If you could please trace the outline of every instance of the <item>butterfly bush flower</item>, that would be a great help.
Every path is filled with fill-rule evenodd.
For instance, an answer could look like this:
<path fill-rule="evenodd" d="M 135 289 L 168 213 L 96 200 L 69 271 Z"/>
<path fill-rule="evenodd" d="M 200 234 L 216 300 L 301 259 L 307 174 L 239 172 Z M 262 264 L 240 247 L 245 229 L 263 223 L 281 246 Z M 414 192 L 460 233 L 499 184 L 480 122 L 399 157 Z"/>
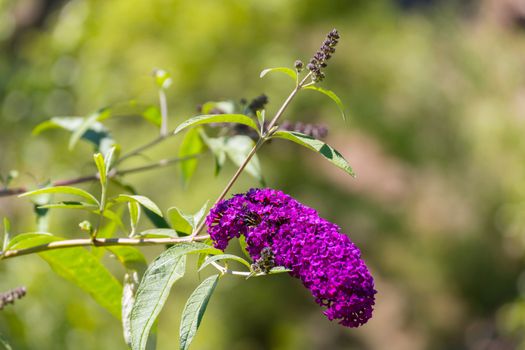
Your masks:
<path fill-rule="evenodd" d="M 274 189 L 252 189 L 246 193 L 238 194 L 227 200 L 223 200 L 213 207 L 206 219 L 208 230 L 216 248 L 224 250 L 232 238 L 246 236 L 247 250 L 254 262 L 268 259 L 268 255 L 272 254 L 271 261 L 276 266 L 282 266 L 291 270 L 290 274 L 301 280 L 304 286 L 310 290 L 317 303 L 325 309 L 324 313 L 329 320 L 338 320 L 340 324 L 349 327 L 357 327 L 364 324 L 372 315 L 375 297 L 374 281 L 361 257 L 360 251 L 347 236 L 341 233 L 338 226 L 320 217 L 315 210 L 304 205 L 282 192 Z"/>

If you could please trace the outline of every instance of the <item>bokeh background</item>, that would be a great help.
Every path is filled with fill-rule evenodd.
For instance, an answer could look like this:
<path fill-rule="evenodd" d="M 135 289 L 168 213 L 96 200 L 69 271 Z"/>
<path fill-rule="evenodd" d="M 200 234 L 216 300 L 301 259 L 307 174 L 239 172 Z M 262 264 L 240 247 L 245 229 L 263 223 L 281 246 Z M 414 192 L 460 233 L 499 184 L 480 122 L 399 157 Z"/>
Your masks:
<path fill-rule="evenodd" d="M 31 128 L 51 116 L 87 115 L 101 107 L 132 99 L 155 104 L 157 92 L 150 73 L 157 66 L 172 72 L 174 83 L 168 92 L 171 127 L 195 114 L 195 105 L 210 100 L 252 98 L 264 91 L 269 97 L 268 113 L 275 112 L 292 87 L 284 76 L 257 77 L 267 67 L 291 65 L 297 57 L 307 61 L 330 29 L 338 27 L 342 38 L 322 86 L 334 90 L 346 104 L 350 119 L 343 123 L 335 106 L 323 96 L 306 91 L 300 94 L 286 114 L 290 120 L 324 123 L 329 129 L 327 141 L 346 156 L 359 176 L 354 180 L 312 153 L 293 144 L 274 142 L 259 153 L 268 185 L 286 191 L 340 225 L 359 246 L 376 279 L 378 292 L 375 315 L 364 328 L 347 329 L 326 320 L 301 283 L 284 275 L 247 280 L 224 277 L 212 299 L 193 349 L 404 349 L 525 349 L 525 5 L 524 0 L 372 0 L 264 0 L 185 1 L 179 0 L 73 0 L 0 0 L 0 173 L 5 176 L 14 168 L 21 174 L 11 185 L 35 185 L 49 179 L 59 179 L 92 173 L 91 145 L 81 144 L 72 151 L 67 150 L 68 134 L 59 130 L 31 137 Z M 0 312 L 0 332 L 17 349 L 125 349 L 119 323 L 79 289 L 56 276 L 38 256 L 27 256 L 0 263 L 0 290 L 26 285 L 29 296 Z M 219 177 L 213 177 L 212 158 L 203 158 L 193 181 L 185 188 L 175 167 L 131 176 L 126 179 L 164 208 L 175 205 L 187 211 L 196 211 L 204 201 L 216 197 L 235 168 L 227 166 Z M 193 270 L 174 289 L 159 321 L 159 349 L 177 348 L 178 321 L 186 298 L 199 280 Z M 156 137 L 156 128 L 138 118 L 114 118 L 106 123 L 125 150 Z M 37 228 L 29 200 L 0 197 L 0 216 L 10 217 L 15 232 L 27 232 Z M 51 212 L 49 229 L 57 235 L 78 238 L 81 213 Z M 180 140 L 175 138 L 148 152 L 151 159 L 176 155 Z M 258 183 L 244 175 L 234 191 L 243 191 Z M 144 249 L 150 259 L 161 251 L 155 248 Z M 144 159 L 131 159 L 129 165 L 142 163 Z M 95 184 L 82 186 L 96 192 Z"/>

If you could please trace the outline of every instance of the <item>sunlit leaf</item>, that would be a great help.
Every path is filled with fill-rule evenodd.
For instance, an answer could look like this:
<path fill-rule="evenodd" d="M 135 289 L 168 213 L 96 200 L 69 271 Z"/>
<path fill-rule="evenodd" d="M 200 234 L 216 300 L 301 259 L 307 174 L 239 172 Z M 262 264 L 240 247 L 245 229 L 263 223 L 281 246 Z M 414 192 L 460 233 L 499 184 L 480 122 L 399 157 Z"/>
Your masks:
<path fill-rule="evenodd" d="M 4 337 L 4 336 L 0 334 L 0 347 L 1 345 L 4 350 L 13 350 L 9 343 L 8 342 Z"/>
<path fill-rule="evenodd" d="M 73 149 L 76 144 L 81 137 L 92 128 L 94 124 L 100 121 L 108 118 L 111 114 L 111 109 L 102 109 L 92 114 L 83 120 L 82 124 L 77 127 L 73 132 L 70 138 L 69 145 L 69 150 Z"/>
<path fill-rule="evenodd" d="M 141 207 L 138 202 L 133 201 L 129 201 L 131 202 L 128 202 L 128 209 L 130 217 L 131 232 L 130 236 L 132 236 L 136 233 L 136 229 L 140 218 L 140 209 Z"/>
<path fill-rule="evenodd" d="M 232 101 L 220 101 L 216 102 L 214 101 L 210 101 L 205 103 L 204 103 L 201 108 L 201 114 L 219 114 L 216 112 L 220 112 L 222 114 L 231 114 L 235 112 L 235 103 Z"/>
<path fill-rule="evenodd" d="M 178 126 L 174 132 L 176 134 L 185 129 L 191 127 L 204 124 L 217 123 L 236 123 L 245 125 L 250 127 L 258 132 L 258 128 L 256 124 L 253 119 L 245 115 L 239 114 L 220 114 L 218 115 L 202 115 L 190 118 Z"/>
<path fill-rule="evenodd" d="M 322 141 L 307 135 L 296 132 L 282 131 L 276 131 L 272 137 L 273 138 L 278 138 L 290 140 L 305 147 L 317 152 L 333 164 L 342 169 L 349 174 L 354 177 L 356 176 L 351 167 L 342 155 L 336 150 Z"/>
<path fill-rule="evenodd" d="M 150 199 L 144 196 L 140 195 L 132 195 L 120 194 L 115 200 L 118 202 L 127 202 L 132 201 L 136 202 L 140 204 L 144 207 L 150 210 L 156 214 L 162 217 L 163 216 L 162 212 L 158 206 Z"/>
<path fill-rule="evenodd" d="M 201 152 L 204 147 L 203 141 L 200 136 L 198 128 L 196 128 L 188 131 L 185 135 L 179 149 L 179 157 L 182 158 L 197 154 Z M 182 175 L 182 178 L 185 184 L 189 182 L 195 171 L 198 163 L 198 158 L 189 159 L 179 163 Z"/>
<path fill-rule="evenodd" d="M 260 74 L 260 78 L 262 78 L 266 75 L 271 72 L 278 72 L 283 73 L 287 75 L 292 78 L 294 82 L 297 82 L 297 74 L 295 70 L 285 67 L 275 67 L 277 68 L 272 68 L 264 69 Z"/>
<path fill-rule="evenodd" d="M 214 157 L 215 165 L 215 175 L 217 176 L 222 168 L 226 160 L 226 137 L 209 137 L 201 130 L 200 134 L 202 138 L 207 147 L 212 151 Z"/>
<path fill-rule="evenodd" d="M 154 69 L 153 73 L 157 86 L 162 89 L 167 89 L 172 83 L 172 79 L 170 74 L 166 71 L 162 69 Z"/>
<path fill-rule="evenodd" d="M 122 286 L 108 270 L 101 264 L 97 258 L 86 249 L 81 247 L 72 247 L 67 249 L 50 250 L 39 254 L 51 267 L 57 274 L 76 285 L 91 295 L 98 303 L 109 311 L 114 316 L 120 320 L 121 314 L 121 304 Z M 52 242 L 63 240 L 62 238 L 46 234 L 39 234 L 29 233 L 16 236 L 11 242 L 9 249 L 14 250 L 29 248 L 35 246 Z"/>
<path fill-rule="evenodd" d="M 229 260 L 236 261 L 242 264 L 248 268 L 249 269 L 251 269 L 251 265 L 249 262 L 242 258 L 238 256 L 230 254 L 222 254 L 213 256 L 207 258 L 200 267 L 199 270 L 200 271 L 213 262 L 225 260 Z"/>
<path fill-rule="evenodd" d="M 196 229 L 203 219 L 208 204 L 208 200 L 199 210 L 198 212 L 192 215 L 186 214 L 176 207 L 172 207 L 168 209 L 168 217 L 171 223 L 173 228 L 178 232 L 187 234 L 191 233 Z"/>
<path fill-rule="evenodd" d="M 165 237 L 174 238 L 179 237 L 179 235 L 177 231 L 173 229 L 163 228 L 154 228 L 156 229 L 151 229 L 143 231 L 139 233 L 138 232 L 138 236 L 143 237 Z"/>
<path fill-rule="evenodd" d="M 160 127 L 162 118 L 160 111 L 156 106 L 149 106 L 142 114 L 143 118 L 155 125 Z"/>
<path fill-rule="evenodd" d="M 201 322 L 211 296 L 216 287 L 220 275 L 213 275 L 204 280 L 194 291 L 188 299 L 185 306 L 182 314 L 180 330 L 180 349 L 184 350 L 188 349 L 196 333 Z"/>
<path fill-rule="evenodd" d="M 333 91 L 325 89 L 322 88 L 314 85 L 310 85 L 303 88 L 306 89 L 317 91 L 327 96 L 333 100 L 336 104 L 340 111 L 344 120 L 346 120 L 345 108 L 341 100 Z"/>
<path fill-rule="evenodd" d="M 32 196 L 36 195 L 57 193 L 73 195 L 82 197 L 86 199 L 91 203 L 95 204 L 98 206 L 100 205 L 97 199 L 92 195 L 84 190 L 75 187 L 63 186 L 57 186 L 53 187 L 48 187 L 24 193 L 18 196 L 21 197 Z"/>
<path fill-rule="evenodd" d="M 10 235 L 11 225 L 9 220 L 7 219 L 9 218 L 4 217 L 3 220 L 3 234 L 2 247 L 2 251 L 5 251 L 10 241 Z"/>
<path fill-rule="evenodd" d="M 153 261 L 148 268 L 138 288 L 134 305 L 131 314 L 131 348 L 134 350 L 142 350 L 146 348 L 148 335 L 152 326 L 165 303 L 171 288 L 174 283 L 183 276 L 185 268 L 185 255 L 191 253 L 199 253 L 218 254 L 222 252 L 205 244 L 194 242 L 192 243 L 180 243 L 169 248 Z"/>
<path fill-rule="evenodd" d="M 104 161 L 104 157 L 101 153 L 97 153 L 93 155 L 93 156 L 96 166 L 98 170 L 99 178 L 102 187 L 105 187 L 107 183 L 107 171 L 106 166 Z"/>
<path fill-rule="evenodd" d="M 234 135 L 236 136 L 229 137 L 226 141 L 225 149 L 228 156 L 238 167 L 243 164 L 249 154 L 255 145 L 255 143 L 249 136 L 241 135 Z M 245 169 L 246 172 L 261 182 L 262 178 L 260 163 L 258 159 L 257 155 L 254 155 L 248 163 Z"/>

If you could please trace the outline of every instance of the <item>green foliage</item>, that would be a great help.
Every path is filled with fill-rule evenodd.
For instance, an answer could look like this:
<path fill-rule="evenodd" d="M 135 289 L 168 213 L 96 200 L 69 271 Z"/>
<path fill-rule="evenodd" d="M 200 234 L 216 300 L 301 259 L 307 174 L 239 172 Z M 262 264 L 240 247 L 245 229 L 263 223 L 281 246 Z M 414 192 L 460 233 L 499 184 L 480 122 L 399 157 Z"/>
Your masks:
<path fill-rule="evenodd" d="M 145 196 L 139 195 L 130 195 L 122 194 L 120 195 L 113 200 L 116 202 L 133 202 L 137 203 L 141 205 L 145 208 L 151 211 L 157 215 L 163 218 L 163 214 L 160 208 L 150 199 Z"/>
<path fill-rule="evenodd" d="M 283 73 L 287 75 L 293 79 L 294 83 L 297 83 L 298 77 L 296 71 L 292 69 L 285 67 L 275 67 L 277 68 L 272 68 L 264 69 L 260 74 L 260 78 L 262 78 L 265 76 L 269 73 L 274 72 L 278 72 Z"/>
<path fill-rule="evenodd" d="M 204 280 L 194 291 L 188 299 L 182 313 L 180 329 L 180 349 L 184 350 L 188 349 L 199 327 L 211 296 L 217 285 L 219 279 L 219 275 L 213 275 Z"/>
<path fill-rule="evenodd" d="M 65 249 L 53 250 L 39 253 L 40 257 L 45 260 L 56 273 L 67 280 L 71 282 L 91 295 L 98 303 L 109 311 L 114 316 L 120 319 L 121 315 L 121 304 L 122 286 L 100 261 L 90 252 L 84 248 L 79 247 Z M 13 238 L 8 248 L 12 250 L 24 249 L 62 240 L 64 239 L 50 234 L 29 233 L 19 235 Z"/>
<path fill-rule="evenodd" d="M 250 137 L 242 135 L 236 135 L 226 139 L 224 146 L 224 150 L 233 163 L 239 166 L 244 163 L 248 155 L 252 150 L 255 146 L 255 143 Z M 248 163 L 245 168 L 246 172 L 261 182 L 263 182 L 263 176 L 262 176 L 260 163 L 257 155 L 254 155 Z"/>
<path fill-rule="evenodd" d="M 341 100 L 333 91 L 322 88 L 314 85 L 309 85 L 311 86 L 305 86 L 304 89 L 313 90 L 321 93 L 327 96 L 335 102 L 342 116 L 343 120 L 346 120 L 345 108 Z"/>
<path fill-rule="evenodd" d="M 179 157 L 182 158 L 195 155 L 201 153 L 204 147 L 203 141 L 202 141 L 200 136 L 199 129 L 195 128 L 188 131 L 184 137 L 179 150 Z M 189 182 L 195 171 L 198 163 L 198 159 L 194 158 L 180 163 L 180 167 L 183 181 L 187 184 Z"/>
<path fill-rule="evenodd" d="M 316 139 L 310 136 L 296 132 L 282 131 L 278 131 L 273 134 L 272 138 L 279 138 L 289 140 L 301 145 L 312 150 L 317 152 L 330 162 L 343 170 L 355 178 L 355 174 L 352 169 L 348 163 L 340 153 L 336 150 L 322 141 Z"/>
<path fill-rule="evenodd" d="M 169 294 L 169 292 L 174 283 L 184 275 L 185 268 L 186 254 L 195 253 L 220 254 L 221 252 L 205 244 L 199 243 L 183 243 L 172 246 L 165 251 L 150 264 L 138 288 L 135 301 L 131 313 L 131 346 L 133 350 L 141 350 L 146 348 L 147 341 L 150 330 L 164 305 Z"/>
<path fill-rule="evenodd" d="M 54 193 L 73 195 L 82 197 L 92 204 L 100 205 L 99 201 L 91 194 L 84 190 L 78 188 L 67 186 L 58 186 L 54 187 L 49 187 L 43 188 L 36 190 L 27 192 L 18 196 L 20 197 L 35 196 L 43 194 L 56 194 Z"/>
<path fill-rule="evenodd" d="M 226 260 L 230 260 L 239 262 L 245 266 L 249 269 L 251 269 L 251 265 L 249 262 L 242 258 L 238 256 L 230 254 L 219 254 L 221 255 L 216 255 L 206 258 L 200 266 L 199 271 L 203 270 L 203 269 L 209 265 L 214 262 Z"/>
<path fill-rule="evenodd" d="M 192 127 L 199 125 L 215 123 L 235 123 L 245 125 L 249 127 L 258 132 L 259 132 L 257 125 L 252 118 L 242 114 L 220 114 L 216 115 L 202 115 L 190 118 L 181 124 L 175 129 L 174 134 L 177 134 L 183 130 L 187 128 Z"/>

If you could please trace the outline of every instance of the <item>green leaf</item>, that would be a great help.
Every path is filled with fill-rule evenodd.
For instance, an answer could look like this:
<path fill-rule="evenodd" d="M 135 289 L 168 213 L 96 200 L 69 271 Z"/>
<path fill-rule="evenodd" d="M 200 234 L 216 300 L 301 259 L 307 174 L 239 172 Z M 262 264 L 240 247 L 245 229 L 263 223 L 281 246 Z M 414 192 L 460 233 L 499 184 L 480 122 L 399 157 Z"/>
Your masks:
<path fill-rule="evenodd" d="M 131 348 L 134 350 L 142 350 L 146 348 L 148 336 L 150 330 L 166 301 L 173 284 L 184 275 L 185 265 L 185 255 L 191 253 L 199 253 L 218 254 L 222 252 L 205 244 L 194 242 L 192 243 L 183 243 L 172 246 L 165 251 L 151 263 L 144 275 L 137 291 L 136 298 L 131 314 Z"/>
<path fill-rule="evenodd" d="M 193 292 L 187 301 L 182 314 L 180 330 L 180 349 L 184 350 L 188 349 L 196 333 L 201 322 L 211 296 L 216 287 L 220 275 L 213 275 L 204 280 Z"/>
<path fill-rule="evenodd" d="M 244 163 L 248 155 L 251 151 L 255 145 L 255 143 L 249 136 L 241 135 L 236 135 L 231 137 L 226 140 L 225 150 L 228 156 L 232 161 L 235 165 L 239 166 Z M 262 177 L 260 163 L 258 159 L 257 155 L 254 155 L 245 168 L 246 172 L 258 180 L 262 182 Z"/>
<path fill-rule="evenodd" d="M 171 223 L 173 228 L 178 232 L 188 234 L 193 232 L 198 226 L 201 222 L 203 218 L 206 211 L 209 200 L 199 209 L 199 211 L 192 215 L 184 214 L 181 210 L 176 207 L 172 207 L 168 209 L 168 217 Z"/>
<path fill-rule="evenodd" d="M 355 173 L 353 171 L 351 167 L 342 155 L 336 150 L 322 141 L 316 139 L 310 136 L 300 133 L 296 132 L 282 131 L 276 131 L 272 137 L 273 138 L 278 138 L 290 140 L 294 142 L 319 153 L 326 159 L 352 176 L 355 177 Z"/>
<path fill-rule="evenodd" d="M 292 270 L 282 266 L 278 266 L 273 268 L 268 272 L 269 275 L 273 274 L 277 274 L 291 272 Z"/>
<path fill-rule="evenodd" d="M 251 269 L 251 265 L 249 262 L 242 258 L 238 256 L 230 254 L 219 254 L 221 255 L 217 255 L 207 258 L 200 267 L 199 270 L 200 271 L 213 262 L 223 260 L 231 260 L 239 262 L 245 266 L 249 269 Z"/>
<path fill-rule="evenodd" d="M 336 104 L 340 111 L 344 120 L 346 120 L 345 108 L 341 100 L 333 91 L 325 89 L 322 88 L 314 85 L 310 85 L 303 88 L 306 89 L 317 91 L 327 96 L 333 100 Z"/>
<path fill-rule="evenodd" d="M 137 226 L 140 218 L 140 208 L 141 208 L 138 202 L 131 201 L 129 202 L 128 203 L 128 207 L 130 218 L 131 231 L 130 236 L 134 236 L 136 231 Z"/>
<path fill-rule="evenodd" d="M 217 176 L 222 168 L 226 160 L 226 137 L 218 137 L 216 138 L 208 137 L 203 130 L 199 130 L 202 132 L 200 134 L 203 140 L 207 147 L 211 150 L 214 157 L 215 163 L 215 176 Z"/>
<path fill-rule="evenodd" d="M 234 101 L 210 101 L 208 102 L 207 102 L 202 105 L 200 113 L 203 114 L 219 114 L 215 112 L 219 111 L 223 114 L 230 114 L 234 113 L 236 108 L 235 103 Z"/>
<path fill-rule="evenodd" d="M 188 235 L 192 233 L 193 229 L 188 220 L 188 215 L 185 214 L 176 207 L 170 207 L 167 212 L 167 216 L 172 228 L 177 232 L 182 233 Z"/>
<path fill-rule="evenodd" d="M 264 69 L 260 74 L 260 78 L 262 78 L 267 74 L 271 72 L 278 72 L 283 73 L 287 75 L 292 78 L 295 83 L 297 82 L 297 75 L 296 71 L 286 67 L 275 67 L 277 68 L 272 68 Z"/>
<path fill-rule="evenodd" d="M 0 344 L 3 348 L 5 350 L 12 350 L 12 348 L 5 338 L 4 337 L 4 336 L 0 334 Z"/>
<path fill-rule="evenodd" d="M 160 111 L 156 106 L 149 106 L 142 114 L 145 120 L 146 120 L 155 125 L 160 127 L 162 118 Z"/>
<path fill-rule="evenodd" d="M 99 175 L 99 179 L 102 187 L 104 188 L 106 186 L 107 182 L 107 169 L 105 165 L 104 158 L 104 157 L 101 153 L 97 153 L 93 155 L 93 158 L 97 167 Z"/>
<path fill-rule="evenodd" d="M 257 125 L 252 118 L 242 114 L 220 114 L 218 115 L 200 115 L 189 119 L 184 122 L 178 126 L 174 132 L 176 134 L 185 129 L 191 127 L 204 124 L 217 123 L 236 123 L 245 125 L 259 132 Z"/>
<path fill-rule="evenodd" d="M 39 254 L 51 267 L 57 274 L 76 285 L 91 295 L 98 303 L 109 311 L 114 316 L 120 320 L 121 314 L 121 304 L 122 286 L 115 278 L 99 261 L 94 255 L 84 248 L 80 247 L 52 250 L 40 253 Z M 56 241 L 64 240 L 62 238 L 45 234 L 40 234 L 28 233 L 30 234 L 18 235 L 12 240 L 10 249 L 15 250 L 27 248 Z"/>
<path fill-rule="evenodd" d="M 11 225 L 9 220 L 7 219 L 9 218 L 4 217 L 3 220 L 3 229 L 4 233 L 2 242 L 2 251 L 5 251 L 10 241 L 10 235 Z"/>
<path fill-rule="evenodd" d="M 127 202 L 132 201 L 136 202 L 140 204 L 144 207 L 150 210 L 156 214 L 161 217 L 163 216 L 162 212 L 160 209 L 153 201 L 146 197 L 141 195 L 132 195 L 120 194 L 115 200 L 115 201 L 120 202 Z"/>
<path fill-rule="evenodd" d="M 156 229 L 151 229 L 143 231 L 138 234 L 138 236 L 143 237 L 167 237 L 174 238 L 179 237 L 179 235 L 177 231 L 173 229 L 161 228 L 154 228 Z"/>
<path fill-rule="evenodd" d="M 82 134 L 81 138 L 95 145 L 96 149 L 104 153 L 107 148 L 115 143 L 109 131 L 98 121 L 91 124 L 89 128 Z M 84 125 L 86 118 L 80 117 L 54 117 L 38 125 L 33 130 L 33 135 L 37 135 L 44 131 L 56 128 L 60 128 L 72 132 L 74 132 Z"/>
<path fill-rule="evenodd" d="M 83 120 L 82 124 L 77 127 L 73 132 L 70 138 L 68 149 L 72 150 L 80 138 L 98 122 L 102 120 L 107 119 L 111 114 L 111 110 L 106 108 L 98 111 L 92 114 Z"/>
<path fill-rule="evenodd" d="M 199 129 L 195 128 L 190 130 L 186 133 L 179 149 L 179 157 L 182 158 L 200 153 L 204 147 L 204 144 L 199 134 Z M 193 175 L 196 169 L 198 163 L 198 159 L 194 158 L 179 163 L 184 183 L 187 184 Z"/>
<path fill-rule="evenodd" d="M 119 260 L 124 267 L 129 270 L 134 270 L 138 272 L 140 277 L 144 273 L 147 267 L 147 262 L 144 256 L 140 250 L 134 247 L 126 246 L 107 246 L 106 249 L 114 255 L 117 260 Z"/>
<path fill-rule="evenodd" d="M 92 195 L 86 191 L 78 188 L 66 186 L 56 186 L 54 187 L 48 187 L 28 192 L 19 195 L 19 197 L 33 196 L 35 195 L 48 194 L 57 193 L 74 195 L 82 197 L 86 199 L 91 203 L 95 204 L 98 206 L 100 205 L 97 199 Z"/>
<path fill-rule="evenodd" d="M 86 202 L 70 201 L 61 201 L 63 202 L 45 204 L 43 205 L 39 205 L 38 208 L 47 209 L 56 209 L 54 208 L 63 209 L 81 209 L 89 211 L 98 210 L 98 206 L 94 204 L 84 203 Z"/>

